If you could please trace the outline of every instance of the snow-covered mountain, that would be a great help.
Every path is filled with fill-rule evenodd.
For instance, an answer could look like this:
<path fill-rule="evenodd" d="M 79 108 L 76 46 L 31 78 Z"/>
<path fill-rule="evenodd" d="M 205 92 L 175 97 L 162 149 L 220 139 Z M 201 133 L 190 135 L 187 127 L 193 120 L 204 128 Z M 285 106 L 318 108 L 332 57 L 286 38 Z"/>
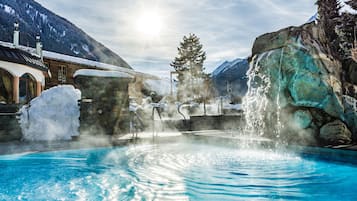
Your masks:
<path fill-rule="evenodd" d="M 234 96 L 240 96 L 240 97 L 244 96 L 247 90 L 247 82 L 248 80 L 246 74 L 249 68 L 248 60 L 246 59 L 237 59 L 233 61 L 226 61 L 219 66 L 213 71 L 211 75 L 213 82 L 214 85 L 218 92 L 220 96 L 223 96 L 228 95 L 227 84 L 229 89 L 230 87 Z"/>
<path fill-rule="evenodd" d="M 316 13 L 312 16 L 311 16 L 307 22 L 308 23 L 313 22 L 317 20 L 318 20 L 318 13 Z"/>
<path fill-rule="evenodd" d="M 40 34 L 43 45 L 45 50 L 96 61 L 115 65 L 128 68 L 131 68 L 121 57 L 106 47 L 89 36 L 83 31 L 67 20 L 55 14 L 42 6 L 33 0 L 0 0 L 0 40 L 2 41 L 11 42 L 13 37 L 13 24 L 17 21 L 20 25 L 20 44 L 22 45 L 35 47 L 35 38 L 36 34 Z"/>

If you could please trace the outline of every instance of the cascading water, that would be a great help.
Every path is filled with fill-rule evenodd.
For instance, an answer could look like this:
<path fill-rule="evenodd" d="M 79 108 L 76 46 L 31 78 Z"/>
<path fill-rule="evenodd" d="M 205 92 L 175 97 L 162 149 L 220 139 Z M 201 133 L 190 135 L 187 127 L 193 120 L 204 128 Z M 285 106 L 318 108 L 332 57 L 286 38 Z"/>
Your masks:
<path fill-rule="evenodd" d="M 276 138 L 280 138 L 283 126 L 281 122 L 281 91 L 283 82 L 282 69 L 284 52 L 284 48 L 280 49 L 274 50 L 260 54 L 252 58 L 251 66 L 247 74 L 248 78 L 248 91 L 243 101 L 243 107 L 245 116 L 246 124 L 244 131 L 247 134 L 251 136 L 268 136 Z M 277 68 L 265 68 L 267 62 L 271 62 L 272 60 L 279 64 L 274 66 Z M 272 80 L 272 74 L 275 74 L 276 80 Z M 278 50 L 279 52 L 280 58 L 275 56 Z"/>
<path fill-rule="evenodd" d="M 277 110 L 276 111 L 277 120 L 275 132 L 276 132 L 276 137 L 279 138 L 280 138 L 282 128 L 282 124 L 280 119 L 281 113 L 280 95 L 281 91 L 282 73 L 282 65 L 284 53 L 284 46 L 281 50 L 281 52 L 279 64 L 278 81 L 278 89 L 276 103 Z"/>
<path fill-rule="evenodd" d="M 268 103 L 267 93 L 271 85 L 269 84 L 271 83 L 269 77 L 266 75 L 261 73 L 260 68 L 261 66 L 259 65 L 262 58 L 264 58 L 268 53 L 264 53 L 253 59 L 256 62 L 252 62 L 249 71 L 247 72 L 248 80 L 248 90 L 246 95 L 243 100 L 243 107 L 245 116 L 246 124 L 244 131 L 246 133 L 249 135 L 257 135 L 262 136 L 266 127 L 264 119 L 265 118 L 264 114 L 267 109 Z"/>

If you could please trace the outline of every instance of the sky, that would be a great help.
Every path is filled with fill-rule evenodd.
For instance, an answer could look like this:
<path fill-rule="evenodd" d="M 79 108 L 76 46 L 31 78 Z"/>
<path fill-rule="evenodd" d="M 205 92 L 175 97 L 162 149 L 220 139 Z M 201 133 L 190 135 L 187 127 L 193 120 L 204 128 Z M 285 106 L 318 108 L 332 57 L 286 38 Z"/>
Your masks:
<path fill-rule="evenodd" d="M 284 27 L 301 25 L 317 12 L 313 0 L 296 0 L 292 1 L 284 0 L 189 0 L 79 0 L 35 0 L 57 14 L 69 20 L 88 34 L 118 54 L 136 70 L 153 74 L 163 77 L 168 77 L 173 68 L 169 65 L 177 55 L 177 48 L 184 35 L 194 33 L 199 37 L 207 56 L 205 63 L 206 72 L 210 73 L 223 62 L 250 56 L 253 43 L 256 37 L 265 33 L 276 31 Z"/>

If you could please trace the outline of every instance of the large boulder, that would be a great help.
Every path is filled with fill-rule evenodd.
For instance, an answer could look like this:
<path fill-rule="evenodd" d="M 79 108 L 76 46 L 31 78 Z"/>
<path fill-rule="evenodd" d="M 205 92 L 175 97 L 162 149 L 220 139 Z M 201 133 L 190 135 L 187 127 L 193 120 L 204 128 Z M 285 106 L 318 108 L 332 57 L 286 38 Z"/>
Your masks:
<path fill-rule="evenodd" d="M 356 127 L 354 119 L 357 119 L 356 113 L 346 113 L 346 109 L 343 103 L 341 75 L 342 73 L 342 64 L 332 56 L 331 51 L 326 42 L 326 38 L 321 28 L 312 22 L 299 27 L 289 27 L 273 33 L 266 34 L 257 38 L 253 47 L 253 52 L 250 63 L 251 67 L 248 72 L 249 82 L 249 88 L 244 105 L 253 105 L 247 110 L 252 110 L 252 114 L 262 113 L 266 117 L 261 117 L 258 115 L 248 115 L 248 121 L 254 122 L 258 120 L 253 118 L 265 119 L 265 132 L 271 132 L 270 128 L 274 127 L 278 129 L 279 136 L 287 134 L 279 131 L 291 130 L 296 132 L 287 132 L 291 135 L 296 135 L 301 132 L 308 133 L 310 137 L 324 125 L 333 119 L 337 119 L 345 123 L 346 130 Z M 293 116 L 293 123 L 289 122 L 285 116 Z M 341 140 L 345 143 L 349 140 Z M 250 100 L 254 100 L 256 102 L 249 102 Z M 258 101 L 255 97 L 260 97 Z"/>
<path fill-rule="evenodd" d="M 335 120 L 335 121 L 328 123 L 321 128 L 320 131 L 319 137 L 321 138 L 324 143 L 331 145 L 336 145 L 347 144 L 351 143 L 352 139 L 351 140 L 352 135 L 351 133 L 344 123 L 339 120 Z"/>

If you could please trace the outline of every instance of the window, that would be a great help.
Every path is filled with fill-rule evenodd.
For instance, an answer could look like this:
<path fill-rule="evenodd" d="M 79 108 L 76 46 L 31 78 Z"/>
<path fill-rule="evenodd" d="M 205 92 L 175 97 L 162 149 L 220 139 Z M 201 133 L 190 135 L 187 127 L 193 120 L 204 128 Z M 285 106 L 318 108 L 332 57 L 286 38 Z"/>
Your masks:
<path fill-rule="evenodd" d="M 44 62 L 45 66 L 48 68 L 50 68 L 50 63 L 48 62 Z"/>
<path fill-rule="evenodd" d="M 45 77 L 45 81 L 46 85 L 50 83 L 51 83 L 52 80 L 51 79 L 50 75 L 46 75 Z M 45 66 L 50 70 L 48 71 L 51 71 L 50 67 L 50 63 L 48 62 L 44 62 Z"/>
<path fill-rule="evenodd" d="M 37 84 L 35 78 L 29 74 L 28 75 L 27 73 L 20 77 L 19 84 L 19 100 L 21 104 L 25 104 L 29 102 L 35 97 L 36 97 L 36 92 Z"/>
<path fill-rule="evenodd" d="M 61 83 L 66 83 L 67 69 L 67 67 L 65 66 L 59 66 L 58 71 L 58 81 Z"/>

